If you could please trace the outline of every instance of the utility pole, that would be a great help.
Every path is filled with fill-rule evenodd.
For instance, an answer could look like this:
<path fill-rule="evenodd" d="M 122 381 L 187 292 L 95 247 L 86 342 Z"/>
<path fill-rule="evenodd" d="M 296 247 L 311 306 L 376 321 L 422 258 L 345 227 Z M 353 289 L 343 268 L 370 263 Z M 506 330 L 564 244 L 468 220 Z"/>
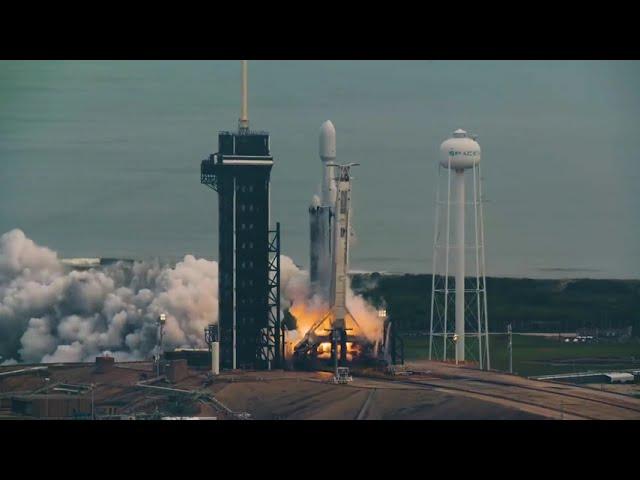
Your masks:
<path fill-rule="evenodd" d="M 157 322 L 159 329 L 159 338 L 157 352 L 158 350 L 157 359 L 157 376 L 160 377 L 160 364 L 162 353 L 162 347 L 164 328 L 166 321 L 166 316 L 163 312 L 159 317 Z"/>
<path fill-rule="evenodd" d="M 48 376 L 45 380 L 47 386 L 45 391 L 46 399 L 45 404 L 46 402 L 46 418 L 48 418 L 49 414 L 48 404 L 49 402 L 49 387 L 48 389 L 50 379 Z"/>
<path fill-rule="evenodd" d="M 457 345 L 459 338 L 457 333 L 454 333 L 453 338 L 455 354 L 455 364 L 458 365 L 459 359 L 458 350 Z"/>
<path fill-rule="evenodd" d="M 512 334 L 512 327 L 510 323 L 507 325 L 508 343 L 509 367 L 509 373 L 513 374 L 513 355 Z"/>
<path fill-rule="evenodd" d="M 204 329 L 205 341 L 209 347 L 209 351 L 211 354 L 211 372 L 214 376 L 219 374 L 220 366 L 219 355 L 220 351 L 219 349 L 220 345 L 219 341 L 220 337 L 219 327 L 219 323 L 217 324 L 210 324 Z"/>

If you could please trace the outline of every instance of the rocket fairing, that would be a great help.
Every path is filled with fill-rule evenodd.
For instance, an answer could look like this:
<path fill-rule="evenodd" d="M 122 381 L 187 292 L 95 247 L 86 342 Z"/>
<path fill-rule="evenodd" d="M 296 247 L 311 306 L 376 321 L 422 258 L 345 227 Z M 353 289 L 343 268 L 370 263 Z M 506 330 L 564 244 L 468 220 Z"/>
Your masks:
<path fill-rule="evenodd" d="M 323 166 L 322 205 L 329 206 L 333 206 L 335 202 L 336 190 L 334 167 L 330 164 L 336 161 L 336 131 L 332 121 L 326 120 L 321 127 L 319 141 L 319 151 Z"/>
<path fill-rule="evenodd" d="M 330 277 L 331 273 L 333 242 L 333 212 L 336 196 L 336 182 L 334 176 L 334 167 L 332 163 L 336 158 L 336 130 L 331 121 L 327 120 L 321 126 L 319 138 L 319 153 L 323 166 L 323 176 L 320 197 L 315 196 L 309 208 L 310 220 L 310 277 L 312 293 L 319 295 L 324 299 L 329 300 L 331 282 Z"/>

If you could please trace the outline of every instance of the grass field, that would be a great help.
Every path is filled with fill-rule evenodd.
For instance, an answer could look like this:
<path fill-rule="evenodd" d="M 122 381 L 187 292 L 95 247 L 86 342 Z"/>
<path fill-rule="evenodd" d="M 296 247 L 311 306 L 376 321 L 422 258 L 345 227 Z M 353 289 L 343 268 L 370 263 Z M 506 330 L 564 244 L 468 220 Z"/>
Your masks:
<path fill-rule="evenodd" d="M 589 371 L 608 371 L 633 368 L 640 368 L 640 343 L 564 343 L 555 339 L 535 336 L 513 335 L 513 356 L 514 372 L 526 376 L 531 376 Z M 500 370 L 508 370 L 508 359 L 507 340 L 506 336 L 492 336 L 490 339 L 491 367 Z M 405 336 L 404 340 L 406 360 L 426 359 L 428 355 L 428 336 Z"/>

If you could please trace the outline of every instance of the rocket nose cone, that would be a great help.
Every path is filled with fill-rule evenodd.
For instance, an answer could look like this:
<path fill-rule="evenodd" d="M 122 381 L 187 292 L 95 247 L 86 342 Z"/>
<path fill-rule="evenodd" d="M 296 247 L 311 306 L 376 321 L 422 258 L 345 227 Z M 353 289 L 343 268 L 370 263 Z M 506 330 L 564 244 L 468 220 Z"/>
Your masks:
<path fill-rule="evenodd" d="M 332 132 L 334 135 L 335 133 L 335 127 L 332 122 L 331 120 L 326 120 L 321 126 L 321 131 L 324 132 Z"/>
<path fill-rule="evenodd" d="M 323 160 L 334 159 L 336 158 L 336 131 L 333 124 L 329 119 L 321 125 L 319 140 L 319 150 L 320 156 Z"/>

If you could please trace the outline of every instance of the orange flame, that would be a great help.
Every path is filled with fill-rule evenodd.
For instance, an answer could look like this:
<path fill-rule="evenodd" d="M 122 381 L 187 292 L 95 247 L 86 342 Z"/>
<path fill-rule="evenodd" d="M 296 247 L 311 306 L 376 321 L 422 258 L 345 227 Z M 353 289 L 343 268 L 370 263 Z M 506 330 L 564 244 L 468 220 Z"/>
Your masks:
<path fill-rule="evenodd" d="M 360 296 L 349 292 L 347 299 L 347 304 L 355 319 L 350 314 L 347 318 L 347 328 L 351 329 L 350 334 L 355 335 L 362 335 L 372 342 L 378 342 L 382 340 L 383 321 L 378 315 L 378 311 L 370 305 Z M 315 304 L 308 301 L 295 301 L 290 309 L 290 313 L 296 318 L 297 326 L 298 341 L 304 336 L 315 323 L 323 319 L 329 312 L 329 307 L 325 304 Z M 320 327 L 318 334 L 326 334 L 325 328 L 329 328 L 330 322 L 334 319 L 330 316 L 325 324 Z M 356 345 L 350 349 L 356 349 L 352 352 L 348 352 L 349 355 L 358 355 L 361 353 Z"/>
<path fill-rule="evenodd" d="M 297 324 L 296 330 L 302 335 L 306 334 L 316 321 L 320 320 L 322 316 L 326 315 L 328 312 L 328 308 L 314 307 L 302 302 L 295 302 L 290 309 L 290 313 L 296 318 Z"/>

